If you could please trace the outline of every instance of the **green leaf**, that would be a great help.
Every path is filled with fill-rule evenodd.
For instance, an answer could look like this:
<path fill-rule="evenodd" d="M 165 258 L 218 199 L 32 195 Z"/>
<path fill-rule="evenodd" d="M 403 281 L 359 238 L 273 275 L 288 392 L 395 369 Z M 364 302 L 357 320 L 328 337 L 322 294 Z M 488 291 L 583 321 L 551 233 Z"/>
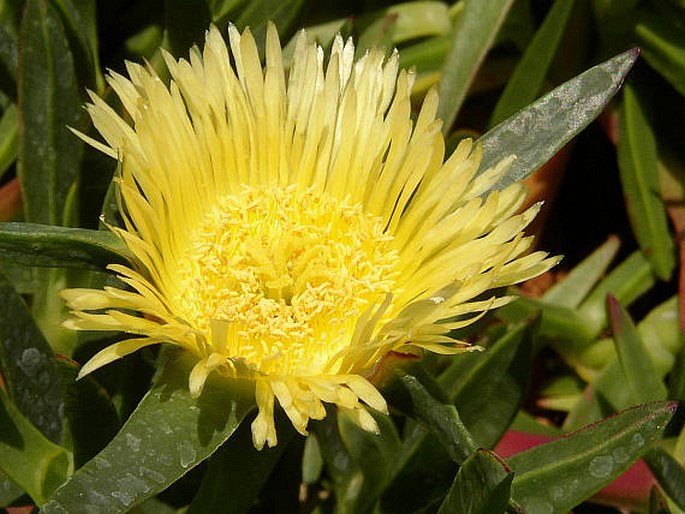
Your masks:
<path fill-rule="evenodd" d="M 25 217 L 26 221 L 57 225 L 62 224 L 65 201 L 69 191 L 77 176 L 83 148 L 82 143 L 67 127 L 79 127 L 86 117 L 81 105 L 80 89 L 76 79 L 73 58 L 60 18 L 50 3 L 45 0 L 27 0 L 21 27 L 18 83 L 19 133 L 18 156 L 18 174 L 22 187 Z"/>
<path fill-rule="evenodd" d="M 652 268 L 641 252 L 637 251 L 629 256 L 606 277 L 589 295 L 576 312 L 583 318 L 587 320 L 588 324 L 592 325 L 596 336 L 606 324 L 606 294 L 613 294 L 623 305 L 629 305 L 636 299 L 651 288 L 656 283 Z"/>
<path fill-rule="evenodd" d="M 0 120 L 0 179 L 16 160 L 17 150 L 18 118 L 17 108 L 15 104 L 10 104 L 4 111 Z"/>
<path fill-rule="evenodd" d="M 408 416 L 420 422 L 433 433 L 442 444 L 450 458 L 457 463 L 463 462 L 478 446 L 472 435 L 461 420 L 456 408 L 453 404 L 449 404 L 436 398 L 435 390 L 430 391 L 431 384 L 427 383 L 429 377 L 425 372 L 421 372 L 420 377 L 409 373 L 401 369 L 395 369 L 394 375 L 384 387 L 384 392 L 390 404 L 402 411 Z M 419 367 L 415 366 L 412 371 L 422 371 Z"/>
<path fill-rule="evenodd" d="M 399 55 L 400 68 L 405 69 L 414 68 L 416 71 L 416 80 L 412 92 L 415 95 L 425 94 L 427 90 L 439 81 L 441 70 L 445 57 L 450 49 L 451 37 L 447 35 L 442 36 L 436 36 L 415 42 L 403 48 Z"/>
<path fill-rule="evenodd" d="M 16 101 L 17 87 L 17 58 L 18 54 L 17 45 L 17 35 L 12 26 L 8 23 L 0 21 L 0 90 L 6 95 L 14 101 Z"/>
<path fill-rule="evenodd" d="M 440 507 L 437 514 L 490 514 L 504 512 L 510 497 L 510 491 L 513 475 L 507 465 L 494 452 L 480 449 L 475 452 L 463 463 L 456 476 L 450 491 Z"/>
<path fill-rule="evenodd" d="M 514 455 L 506 461 L 515 474 L 512 486 L 512 497 L 528 512 L 565 512 L 577 505 L 605 486 L 627 469 L 640 456 L 648 449 L 650 443 L 659 436 L 672 416 L 677 406 L 677 402 L 658 402 L 632 408 L 584 428 L 567 436 Z"/>
<path fill-rule="evenodd" d="M 96 5 L 96 0 L 53 0 L 60 11 L 69 35 L 73 41 L 72 48 L 77 73 L 80 83 L 90 88 L 102 93 L 105 86 L 105 82 L 99 62 L 99 54 L 97 28 Z"/>
<path fill-rule="evenodd" d="M 579 264 L 573 268 L 563 280 L 553 285 L 542 297 L 543 302 L 571 308 L 576 308 L 584 299 L 605 273 L 618 251 L 620 243 L 619 239 L 612 235 L 599 247 Z"/>
<path fill-rule="evenodd" d="M 513 323 L 522 321 L 537 312 L 541 312 L 540 335 L 552 340 L 559 339 L 567 343 L 571 341 L 583 347 L 593 341 L 597 332 L 594 325 L 585 318 L 579 314 L 577 310 L 571 308 L 553 304 L 544 303 L 540 301 L 523 297 L 519 298 L 497 310 L 496 314 L 499 318 Z"/>
<path fill-rule="evenodd" d="M 643 344 L 636 328 L 627 312 L 613 296 L 609 295 L 607 299 L 607 309 L 612 328 L 616 348 L 620 362 L 635 404 L 667 399 L 667 392 L 665 386 L 657 374 L 650 356 Z"/>
<path fill-rule="evenodd" d="M 462 421 L 479 446 L 485 448 L 492 448 L 508 428 L 525 399 L 527 395 L 531 372 L 533 339 L 538 326 L 539 317 L 534 320 L 522 323 L 512 328 L 490 348 L 482 354 L 482 360 L 467 373 L 453 399 Z"/>
<path fill-rule="evenodd" d="M 64 406 L 59 377 L 54 361 L 53 352 L 36 324 L 23 300 L 4 276 L 0 272 L 0 297 L 2 304 L 0 311 L 0 370 L 10 397 L 15 406 L 51 441 L 60 443 L 62 435 L 62 413 Z"/>
<path fill-rule="evenodd" d="M 410 40 L 449 33 L 452 28 L 449 17 L 449 8 L 445 3 L 438 1 L 427 1 L 421 0 L 396 4 L 388 7 L 385 11 L 385 16 L 393 16 L 397 18 L 393 34 L 393 43 L 398 44 Z"/>
<path fill-rule="evenodd" d="M 669 81 L 671 85 L 683 95 L 685 95 L 685 36 L 681 28 L 663 16 L 657 16 L 644 10 L 640 10 L 632 14 L 635 21 L 635 34 L 646 61 L 663 76 Z"/>
<path fill-rule="evenodd" d="M 0 507 L 5 508 L 25 494 L 24 490 L 7 477 L 5 474 L 0 471 Z"/>
<path fill-rule="evenodd" d="M 437 117 L 444 121 L 443 133 L 447 134 L 450 130 L 472 82 L 481 64 L 494 41 L 498 31 L 504 20 L 514 0 L 464 0 L 464 7 L 457 20 L 454 27 L 452 45 L 442 67 L 442 74 L 438 89 L 440 101 Z"/>
<path fill-rule="evenodd" d="M 366 27 L 360 35 L 355 46 L 355 58 L 361 58 L 369 49 L 376 48 L 382 48 L 389 49 L 394 46 L 395 34 L 398 17 L 397 15 L 384 15 L 373 23 Z"/>
<path fill-rule="evenodd" d="M 435 1 L 411 1 L 390 6 L 379 12 L 374 12 L 366 16 L 362 15 L 355 24 L 363 28 L 356 45 L 356 51 L 357 55 L 363 55 L 364 50 L 374 47 L 381 47 L 390 48 L 406 41 L 440 35 L 449 34 L 452 28 L 447 4 Z"/>
<path fill-rule="evenodd" d="M 386 415 L 374 411 L 370 412 L 378 424 L 381 434 L 372 434 L 357 426 L 344 411 L 338 411 L 337 416 L 329 415 L 322 421 L 312 426 L 328 471 L 333 481 L 337 512 L 348 512 L 363 513 L 369 510 L 383 491 L 389 478 L 391 467 L 396 457 L 400 442 L 392 420 Z"/>
<path fill-rule="evenodd" d="M 17 409 L 1 391 L 0 393 L 0 467 L 5 474 L 26 491 L 38 505 L 42 505 L 54 489 L 65 480 L 70 471 L 71 465 L 69 456 L 63 448 L 50 441 L 27 419 Z"/>
<path fill-rule="evenodd" d="M 29 266 L 102 269 L 111 264 L 130 264 L 133 258 L 126 246 L 115 234 L 107 230 L 93 230 L 26 223 L 9 222 L 0 224 L 0 258 L 18 264 Z"/>
<path fill-rule="evenodd" d="M 556 0 L 550 10 L 541 26 L 528 46 L 507 84 L 496 105 L 490 120 L 490 126 L 496 125 L 526 106 L 536 98 L 541 89 L 545 78 L 569 19 L 575 0 Z"/>
<path fill-rule="evenodd" d="M 279 441 L 276 447 L 256 450 L 252 444 L 251 421 L 248 417 L 243 421 L 232 436 L 210 457 L 201 485 L 188 510 L 188 514 L 199 514 L 211 512 L 228 512 L 238 514 L 246 512 L 250 509 L 270 474 L 294 435 L 294 430 L 290 421 L 277 414 L 277 430 Z"/>
<path fill-rule="evenodd" d="M 638 324 L 638 331 L 642 340 L 654 363 L 657 373 L 662 377 L 668 373 L 672 374 L 676 356 L 683 347 L 683 336 L 679 324 L 679 300 L 678 296 L 674 295 L 651 310 Z M 668 396 L 672 399 L 681 399 L 678 397 Z"/>
<path fill-rule="evenodd" d="M 680 509 L 685 510 L 685 471 L 682 466 L 675 458 L 659 447 L 654 447 L 645 453 L 643 457 L 661 487 L 671 500 L 675 502 Z"/>
<path fill-rule="evenodd" d="M 627 82 L 624 88 L 619 128 L 619 136 L 617 154 L 622 186 L 633 231 L 643 252 L 647 257 L 659 277 L 664 280 L 668 280 L 672 274 L 675 266 L 675 250 L 669 230 L 665 207 L 660 195 L 659 186 L 657 146 L 655 135 L 648 119 L 643 99 L 631 82 Z"/>
<path fill-rule="evenodd" d="M 381 499 L 379 507 L 380 512 L 390 514 L 410 514 L 420 511 L 429 505 L 439 504 L 449 489 L 458 466 L 446 453 L 442 444 L 425 428 L 408 420 L 403 439 L 403 445 L 398 455 L 393 478 L 386 488 Z"/>
<path fill-rule="evenodd" d="M 223 24 L 230 19 L 240 30 L 249 26 L 254 34 L 259 48 L 263 48 L 266 32 L 267 22 L 272 21 L 278 29 L 279 34 L 285 41 L 292 34 L 301 20 L 300 16 L 307 0 L 251 0 L 240 6 L 240 10 L 234 13 L 231 18 L 223 18 Z"/>
<path fill-rule="evenodd" d="M 637 58 L 638 54 L 637 50 L 630 50 L 596 66 L 559 86 L 529 106 L 495 127 L 480 138 L 483 148 L 483 158 L 479 170 L 483 171 L 495 165 L 510 154 L 516 155 L 516 160 L 492 189 L 502 189 L 511 184 L 522 180 L 548 161 L 556 152 L 600 114 L 609 101 L 619 89 L 625 77 Z"/>
<path fill-rule="evenodd" d="M 598 420 L 633 405 L 629 387 L 617 356 L 614 356 L 599 374 L 585 390 L 564 421 L 564 430 L 576 430 L 587 424 Z"/>
<path fill-rule="evenodd" d="M 573 367 L 591 382 L 565 420 L 564 427 L 568 430 L 576 429 L 584 424 L 635 404 L 634 398 L 623 367 L 619 361 L 614 342 L 609 339 L 600 339 L 575 356 Z M 650 311 L 636 328 L 647 353 L 646 358 L 653 362 L 654 371 L 659 379 L 670 373 L 670 385 L 674 388 L 668 396 L 672 399 L 682 399 L 678 392 L 682 378 L 678 365 L 672 369 L 676 361 L 676 355 L 682 346 L 682 336 L 679 327 L 677 297 L 673 297 Z M 663 386 L 651 386 L 656 391 Z M 564 345 L 556 345 L 560 350 Z M 636 377 L 634 381 L 641 380 Z"/>
<path fill-rule="evenodd" d="M 187 57 L 188 50 L 194 45 L 202 46 L 205 37 L 204 35 L 211 22 L 211 14 L 206 0 L 181 1 L 164 0 L 164 10 L 166 37 L 168 48 L 173 55 L 179 57 Z"/>
<path fill-rule="evenodd" d="M 225 379 L 213 374 L 208 379 L 202 395 L 196 400 L 191 398 L 188 388 L 188 376 L 195 359 L 187 352 L 179 350 L 169 353 L 154 386 L 141 402 L 117 435 L 103 451 L 77 471 L 53 496 L 43 508 L 44 514 L 92 511 L 102 514 L 126 512 L 136 505 L 166 488 L 210 455 L 231 436 L 245 417 L 254 408 L 254 391 L 251 382 Z"/>
<path fill-rule="evenodd" d="M 318 441 L 314 435 L 305 439 L 302 461 L 302 482 L 308 485 L 317 482 L 320 478 L 324 463 Z"/>
<path fill-rule="evenodd" d="M 110 440 L 114 437 L 120 427 L 119 419 L 111 399 L 104 388 L 97 383 L 90 375 L 85 377 L 81 380 L 75 382 L 78 371 L 77 363 L 63 356 L 58 356 L 57 362 L 62 378 L 65 402 L 64 414 L 68 422 L 68 428 L 64 445 L 70 447 L 73 454 L 74 466 L 78 469 L 105 447 Z"/>

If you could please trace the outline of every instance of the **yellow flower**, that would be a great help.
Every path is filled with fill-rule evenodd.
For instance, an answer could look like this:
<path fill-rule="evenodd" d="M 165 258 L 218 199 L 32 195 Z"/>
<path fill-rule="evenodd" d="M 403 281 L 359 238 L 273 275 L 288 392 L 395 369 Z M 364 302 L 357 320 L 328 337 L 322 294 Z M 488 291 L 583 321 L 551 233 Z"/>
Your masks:
<path fill-rule="evenodd" d="M 258 414 L 251 427 L 256 448 L 277 443 L 273 414 L 275 398 L 299 432 L 305 434 L 309 420 L 325 417 L 324 403 L 336 404 L 366 430 L 378 431 L 367 407 L 387 412 L 385 400 L 367 379 L 380 359 L 390 351 L 409 352 L 423 349 L 441 353 L 458 353 L 467 347 L 447 335 L 508 300 L 485 292 L 531 278 L 550 268 L 557 260 L 541 252 L 526 254 L 532 239 L 521 234 L 540 206 L 516 214 L 526 195 L 520 183 L 484 196 L 512 159 L 477 175 L 482 149 L 465 140 L 445 162 L 435 91 L 428 94 L 414 124 L 409 116 L 413 73 L 398 70 L 398 53 L 386 58 L 381 50 L 372 50 L 355 62 L 353 44 L 337 36 L 327 63 L 321 48 L 309 42 L 304 31 L 298 37 L 291 69 L 286 73 L 276 29 L 270 25 L 266 41 L 266 66 L 262 68 L 252 34 L 229 27 L 230 52 L 216 27 L 208 30 L 204 50 L 192 49 L 189 61 L 164 56 L 172 78 L 168 86 L 149 68 L 127 62 L 128 78 L 112 72 L 107 79 L 132 121 L 131 125 L 94 94 L 88 110 L 105 143 L 80 136 L 121 163 L 117 181 L 124 228 L 111 227 L 137 257 L 135 267 L 109 266 L 130 289 L 73 289 L 62 292 L 74 316 L 64 324 L 76 330 L 116 330 L 135 336 L 103 349 L 81 368 L 80 377 L 145 345 L 173 343 L 198 357 L 188 381 L 191 394 L 198 397 L 209 372 L 255 380 Z"/>

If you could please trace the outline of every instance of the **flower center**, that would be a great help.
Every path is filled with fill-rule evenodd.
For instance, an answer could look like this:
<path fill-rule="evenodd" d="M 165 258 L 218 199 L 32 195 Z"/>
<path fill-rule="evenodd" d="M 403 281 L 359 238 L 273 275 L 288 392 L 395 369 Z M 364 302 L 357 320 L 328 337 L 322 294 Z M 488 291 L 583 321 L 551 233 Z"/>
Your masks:
<path fill-rule="evenodd" d="M 312 375 L 334 371 L 325 369 L 331 358 L 350 343 L 358 318 L 368 309 L 381 302 L 394 285 L 398 255 L 392 247 L 392 237 L 385 234 L 380 219 L 363 212 L 361 206 L 347 204 L 330 196 L 292 188 L 248 189 L 239 194 L 225 197 L 209 212 L 192 237 L 189 247 L 177 270 L 184 288 L 176 301 L 187 323 L 201 333 L 208 346 L 201 353 L 217 352 L 263 373 Z"/>

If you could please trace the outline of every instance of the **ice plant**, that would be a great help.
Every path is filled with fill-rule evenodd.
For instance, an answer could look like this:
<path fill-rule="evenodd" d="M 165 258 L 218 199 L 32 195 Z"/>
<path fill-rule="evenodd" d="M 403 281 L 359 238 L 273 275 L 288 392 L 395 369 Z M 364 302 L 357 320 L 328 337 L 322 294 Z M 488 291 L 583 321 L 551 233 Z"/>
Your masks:
<path fill-rule="evenodd" d="M 521 233 L 539 209 L 539 205 L 517 214 L 526 194 L 521 183 L 484 195 L 505 170 L 510 160 L 477 174 L 482 149 L 465 140 L 446 161 L 440 120 L 436 120 L 437 94 L 429 92 L 414 123 L 409 116 L 413 73 L 398 70 L 398 55 L 372 50 L 355 62 L 353 43 L 336 37 L 329 59 L 302 31 L 297 40 L 291 68 L 285 71 L 277 32 L 271 24 L 266 37 L 266 64 L 263 69 L 252 34 L 229 27 L 230 52 L 217 28 L 209 29 L 203 51 L 192 49 L 188 62 L 163 54 L 172 77 L 168 86 L 148 67 L 127 63 L 128 78 L 112 72 L 107 79 L 131 118 L 123 118 L 94 94 L 88 110 L 105 143 L 83 138 L 121 163 L 116 181 L 124 227 L 111 227 L 137 258 L 134 267 L 109 266 L 129 288 L 72 289 L 62 292 L 74 316 L 65 325 L 78 330 L 116 330 L 133 336 L 104 349 L 83 366 L 80 376 L 145 346 L 160 343 L 175 344 L 198 357 L 189 377 L 190 392 L 198 397 L 209 372 L 254 380 L 258 413 L 252 425 L 254 446 L 275 445 L 274 405 L 276 398 L 298 431 L 305 434 L 309 421 L 325 417 L 324 403 L 336 404 L 366 430 L 378 430 L 366 407 L 386 411 L 386 402 L 367 378 L 380 358 L 391 351 L 457 353 L 466 348 L 447 334 L 508 300 L 487 291 L 535 277 L 557 261 L 541 252 L 527 253 L 532 240 Z"/>

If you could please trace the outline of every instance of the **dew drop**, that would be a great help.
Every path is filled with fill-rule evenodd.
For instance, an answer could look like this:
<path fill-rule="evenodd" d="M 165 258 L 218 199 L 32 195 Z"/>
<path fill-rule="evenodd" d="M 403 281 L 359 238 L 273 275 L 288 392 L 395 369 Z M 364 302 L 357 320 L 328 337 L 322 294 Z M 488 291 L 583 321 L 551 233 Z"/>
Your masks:
<path fill-rule="evenodd" d="M 589 467 L 589 471 L 592 476 L 598 478 L 604 478 L 610 475 L 613 469 L 613 465 L 614 465 L 612 457 L 608 456 L 599 456 L 592 459 Z"/>
<path fill-rule="evenodd" d="M 191 443 L 187 441 L 183 441 L 179 447 L 179 455 L 181 467 L 186 468 L 194 462 L 196 458 L 196 452 Z"/>
<path fill-rule="evenodd" d="M 130 433 L 126 433 L 125 438 L 126 436 L 126 442 L 129 449 L 133 452 L 138 452 L 140 449 L 140 438 L 139 438 L 134 435 Z"/>
<path fill-rule="evenodd" d="M 554 514 L 554 508 L 552 504 L 545 500 L 541 498 L 537 497 L 527 497 L 529 498 L 524 498 L 521 502 L 525 507 L 526 512 L 533 512 L 537 514 Z"/>
<path fill-rule="evenodd" d="M 38 372 L 41 365 L 41 353 L 35 348 L 26 348 L 22 353 L 18 364 L 24 373 L 28 375 L 34 375 Z"/>
<path fill-rule="evenodd" d="M 562 499 L 564 496 L 564 488 L 558 485 L 556 485 L 552 487 L 550 492 L 551 492 L 552 497 L 557 500 Z"/>
<path fill-rule="evenodd" d="M 641 434 L 637 433 L 633 435 L 633 437 L 631 441 L 631 447 L 636 450 L 637 450 L 643 447 L 645 443 L 644 437 Z"/>
<path fill-rule="evenodd" d="M 111 467 L 111 465 L 108 461 L 101 458 L 96 458 L 94 459 L 96 468 L 98 471 L 106 469 Z"/>
<path fill-rule="evenodd" d="M 117 490 L 119 491 L 114 491 L 110 493 L 112 497 L 118 500 L 126 507 L 127 507 L 133 503 L 134 499 L 126 490 Z"/>
<path fill-rule="evenodd" d="M 139 467 L 139 473 L 141 477 L 145 477 L 150 479 L 159 484 L 165 483 L 165 476 L 160 473 L 156 471 L 143 466 Z"/>
<path fill-rule="evenodd" d="M 630 454 L 624 447 L 620 447 L 612 450 L 612 456 L 615 461 L 620 464 L 624 463 L 630 460 Z"/>

